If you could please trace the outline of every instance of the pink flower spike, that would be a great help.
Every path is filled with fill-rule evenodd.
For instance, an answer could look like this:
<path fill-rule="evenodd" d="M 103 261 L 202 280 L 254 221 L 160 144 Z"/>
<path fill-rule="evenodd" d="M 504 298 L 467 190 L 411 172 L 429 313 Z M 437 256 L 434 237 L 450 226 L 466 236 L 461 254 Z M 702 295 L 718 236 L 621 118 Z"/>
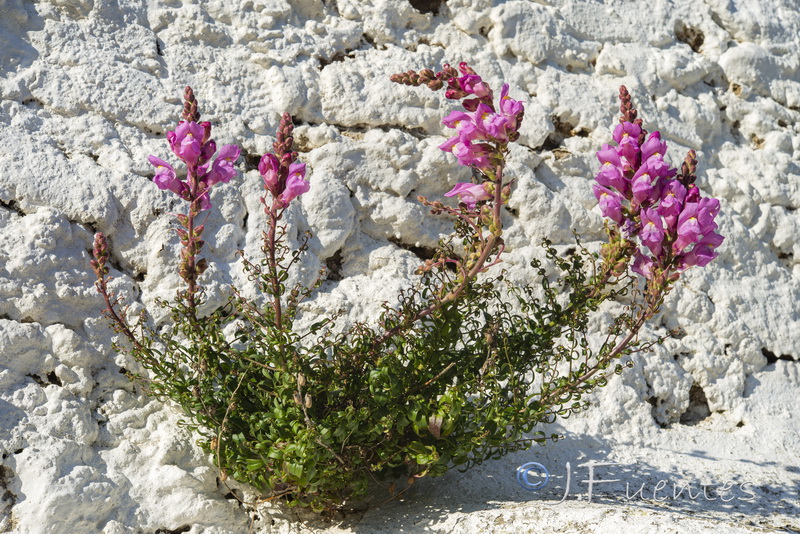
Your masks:
<path fill-rule="evenodd" d="M 461 182 L 456 184 L 456 186 L 448 192 L 443 195 L 446 197 L 459 196 L 461 201 L 465 203 L 470 210 L 474 209 L 477 202 L 480 201 L 488 200 L 493 197 L 486 191 L 486 189 L 483 184 L 474 184 L 470 182 Z"/>

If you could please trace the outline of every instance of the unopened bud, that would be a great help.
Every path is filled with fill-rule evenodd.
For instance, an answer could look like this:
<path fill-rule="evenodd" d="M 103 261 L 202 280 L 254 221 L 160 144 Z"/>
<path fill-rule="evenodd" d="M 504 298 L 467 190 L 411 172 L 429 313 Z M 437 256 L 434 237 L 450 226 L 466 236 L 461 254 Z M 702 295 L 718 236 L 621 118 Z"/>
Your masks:
<path fill-rule="evenodd" d="M 185 121 L 194 122 L 199 122 L 200 114 L 198 110 L 198 104 L 196 99 L 190 86 L 186 86 L 184 93 L 184 105 L 181 118 Z"/>

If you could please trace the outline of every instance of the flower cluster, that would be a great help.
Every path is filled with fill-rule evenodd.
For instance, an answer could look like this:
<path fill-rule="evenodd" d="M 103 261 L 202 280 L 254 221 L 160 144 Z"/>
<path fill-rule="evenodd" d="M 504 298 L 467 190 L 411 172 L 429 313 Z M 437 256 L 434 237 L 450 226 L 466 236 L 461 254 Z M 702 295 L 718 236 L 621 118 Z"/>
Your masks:
<path fill-rule="evenodd" d="M 211 205 L 209 195 L 212 186 L 220 182 L 227 183 L 236 173 L 234 165 L 240 154 L 238 145 L 224 145 L 215 159 L 211 161 L 216 151 L 216 143 L 211 137 L 211 122 L 198 123 L 199 115 L 191 87 L 187 87 L 184 96 L 186 101 L 183 117 L 174 131 L 167 132 L 167 138 L 171 150 L 187 167 L 187 177 L 185 181 L 178 178 L 175 170 L 170 164 L 155 156 L 149 156 L 149 160 L 156 168 L 156 175 L 153 181 L 161 190 L 169 190 L 193 204 L 192 209 L 198 212 L 209 209 Z"/>
<path fill-rule="evenodd" d="M 663 160 L 668 147 L 657 132 L 647 135 L 631 104 L 629 93 L 623 85 L 620 90 L 622 116 L 612 135 L 617 146 L 606 145 L 596 154 L 601 164 L 593 189 L 603 215 L 614 221 L 629 239 L 637 235 L 642 245 L 634 254 L 632 270 L 650 280 L 673 269 L 678 273 L 694 265 L 704 266 L 717 256 L 716 249 L 725 239 L 716 232 L 717 226 L 715 219 L 720 209 L 719 199 L 702 197 L 695 183 L 696 160 L 694 151 L 690 150 L 679 174 Z"/>
<path fill-rule="evenodd" d="M 95 237 L 92 250 L 94 259 L 90 260 L 90 264 L 98 280 L 101 280 L 109 273 L 109 269 L 107 265 L 110 255 L 107 240 L 104 234 L 98 231 L 95 235 Z"/>
<path fill-rule="evenodd" d="M 290 114 L 284 113 L 281 118 L 276 141 L 273 145 L 274 154 L 270 153 L 265 154 L 259 162 L 258 169 L 263 179 L 265 187 L 272 195 L 277 209 L 283 209 L 296 197 L 310 190 L 310 184 L 305 180 L 306 164 L 296 162 L 297 152 L 292 151 L 293 139 L 292 135 L 293 127 Z"/>
<path fill-rule="evenodd" d="M 442 71 L 435 73 L 430 69 L 424 69 L 419 72 L 410 71 L 392 76 L 393 81 L 413 86 L 426 85 L 435 91 L 447 85 L 445 96 L 449 99 L 463 99 L 464 111 L 453 111 L 441 121 L 445 126 L 456 130 L 456 134 L 438 147 L 456 156 L 460 165 L 469 166 L 477 170 L 491 182 L 494 178 L 494 168 L 507 150 L 507 144 L 520 138 L 518 130 L 524 115 L 524 103 L 508 97 L 509 86 L 505 83 L 501 89 L 499 103 L 495 106 L 493 89 L 470 67 L 463 61 L 457 69 L 445 64 Z M 470 209 L 474 209 L 476 202 L 491 198 L 485 183 L 477 184 L 460 182 L 444 196 L 458 196 Z"/>
<path fill-rule="evenodd" d="M 202 240 L 203 226 L 195 224 L 195 219 L 200 212 L 211 208 L 210 189 L 219 182 L 227 183 L 236 173 L 234 165 L 240 154 L 240 148 L 235 145 L 224 145 L 215 159 L 211 160 L 217 151 L 215 142 L 211 137 L 211 124 L 207 122 L 199 122 L 200 115 L 197 109 L 197 103 L 191 87 L 186 86 L 184 93 L 184 108 L 180 122 L 175 130 L 167 132 L 167 139 L 171 150 L 187 167 L 186 180 L 179 179 L 175 170 L 170 164 L 155 156 L 149 156 L 149 160 L 156 168 L 155 184 L 162 190 L 170 190 L 189 203 L 188 214 L 179 214 L 177 217 L 182 227 L 177 230 L 183 248 L 181 252 L 180 275 L 187 283 L 187 290 L 185 294 L 189 306 L 193 311 L 195 307 L 195 295 L 200 289 L 197 283 L 198 278 L 206 269 L 208 265 L 206 260 L 197 258 L 205 242 Z"/>

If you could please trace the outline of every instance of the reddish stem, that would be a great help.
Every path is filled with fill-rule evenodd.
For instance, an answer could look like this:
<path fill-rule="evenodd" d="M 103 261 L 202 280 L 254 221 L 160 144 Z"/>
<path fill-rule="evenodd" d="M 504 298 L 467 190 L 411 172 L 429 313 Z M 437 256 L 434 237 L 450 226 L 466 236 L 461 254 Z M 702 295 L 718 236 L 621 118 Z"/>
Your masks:
<path fill-rule="evenodd" d="M 434 313 L 446 304 L 455 300 L 465 291 L 469 284 L 484 268 L 486 262 L 498 243 L 502 229 L 501 217 L 503 178 L 503 166 L 502 162 L 495 167 L 495 183 L 493 213 L 493 222 L 497 229 L 485 242 L 478 260 L 466 274 L 458 287 L 423 310 L 419 311 L 412 317 L 407 319 L 400 324 L 388 330 L 373 342 L 373 349 L 381 345 L 404 329 L 417 321 Z"/>

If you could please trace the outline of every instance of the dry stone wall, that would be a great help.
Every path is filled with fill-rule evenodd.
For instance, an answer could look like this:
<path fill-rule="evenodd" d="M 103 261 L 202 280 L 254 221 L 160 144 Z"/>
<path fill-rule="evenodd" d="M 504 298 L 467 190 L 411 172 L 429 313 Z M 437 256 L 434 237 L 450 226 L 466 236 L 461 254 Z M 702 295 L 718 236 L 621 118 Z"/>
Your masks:
<path fill-rule="evenodd" d="M 690 270 L 671 296 L 650 332 L 681 331 L 598 394 L 594 410 L 555 428 L 569 437 L 544 455 L 555 462 L 580 454 L 646 461 L 654 478 L 689 463 L 704 472 L 749 476 L 762 491 L 760 508 L 742 501 L 743 511 L 709 504 L 721 532 L 734 531 L 735 513 L 755 514 L 754 524 L 788 524 L 798 507 L 796 466 L 800 447 L 796 409 L 800 331 L 800 13 L 792 0 L 529 1 L 525 0 L 151 0 L 0 0 L 0 503 L 0 532 L 246 532 L 253 516 L 219 485 L 213 465 L 181 427 L 176 409 L 142 395 L 119 371 L 136 364 L 113 352 L 88 265 L 92 234 L 102 230 L 111 240 L 116 291 L 126 296 L 133 312 L 145 307 L 159 319 L 155 298 L 171 298 L 180 284 L 172 216 L 180 203 L 154 185 L 147 155 L 167 156 L 164 134 L 178 119 L 183 86 L 192 85 L 218 142 L 242 145 L 241 173 L 229 185 L 216 187 L 206 228 L 209 307 L 222 302 L 230 283 L 248 287 L 235 252 L 258 253 L 263 222 L 256 159 L 270 148 L 281 112 L 293 115 L 301 158 L 309 164 L 311 190 L 289 214 L 295 238 L 306 229 L 315 234 L 303 276 L 310 280 L 323 265 L 332 273 L 305 313 L 343 309 L 349 321 L 368 320 L 413 277 L 419 247 L 432 247 L 448 229 L 447 222 L 427 214 L 415 197 L 440 195 L 470 174 L 437 148 L 445 133 L 439 120 L 452 106 L 439 95 L 390 83 L 391 73 L 466 60 L 495 87 L 507 81 L 512 97 L 527 101 L 524 127 L 509 164 L 517 184 L 507 210 L 507 269 L 521 280 L 543 236 L 568 247 L 575 228 L 591 246 L 602 238 L 602 223 L 590 186 L 598 165 L 593 153 L 611 138 L 618 85 L 627 84 L 648 130 L 660 130 L 676 166 L 690 147 L 700 155 L 699 186 L 721 200 L 720 229 L 727 239 L 709 268 Z M 575 507 L 535 514 L 490 510 L 489 500 L 527 503 L 511 479 L 519 456 L 412 492 L 405 503 L 340 528 L 392 533 L 416 517 L 423 530 L 478 532 L 487 521 L 547 525 L 556 531 L 584 512 Z M 258 532 L 294 531 L 290 516 L 262 509 L 254 526 Z M 589 524 L 624 525 L 617 507 Z M 651 514 L 657 524 L 679 525 L 673 511 Z M 716 454 L 742 464 L 703 464 Z M 665 458 L 662 451 L 693 455 Z M 686 532 L 705 532 L 705 522 Z"/>

